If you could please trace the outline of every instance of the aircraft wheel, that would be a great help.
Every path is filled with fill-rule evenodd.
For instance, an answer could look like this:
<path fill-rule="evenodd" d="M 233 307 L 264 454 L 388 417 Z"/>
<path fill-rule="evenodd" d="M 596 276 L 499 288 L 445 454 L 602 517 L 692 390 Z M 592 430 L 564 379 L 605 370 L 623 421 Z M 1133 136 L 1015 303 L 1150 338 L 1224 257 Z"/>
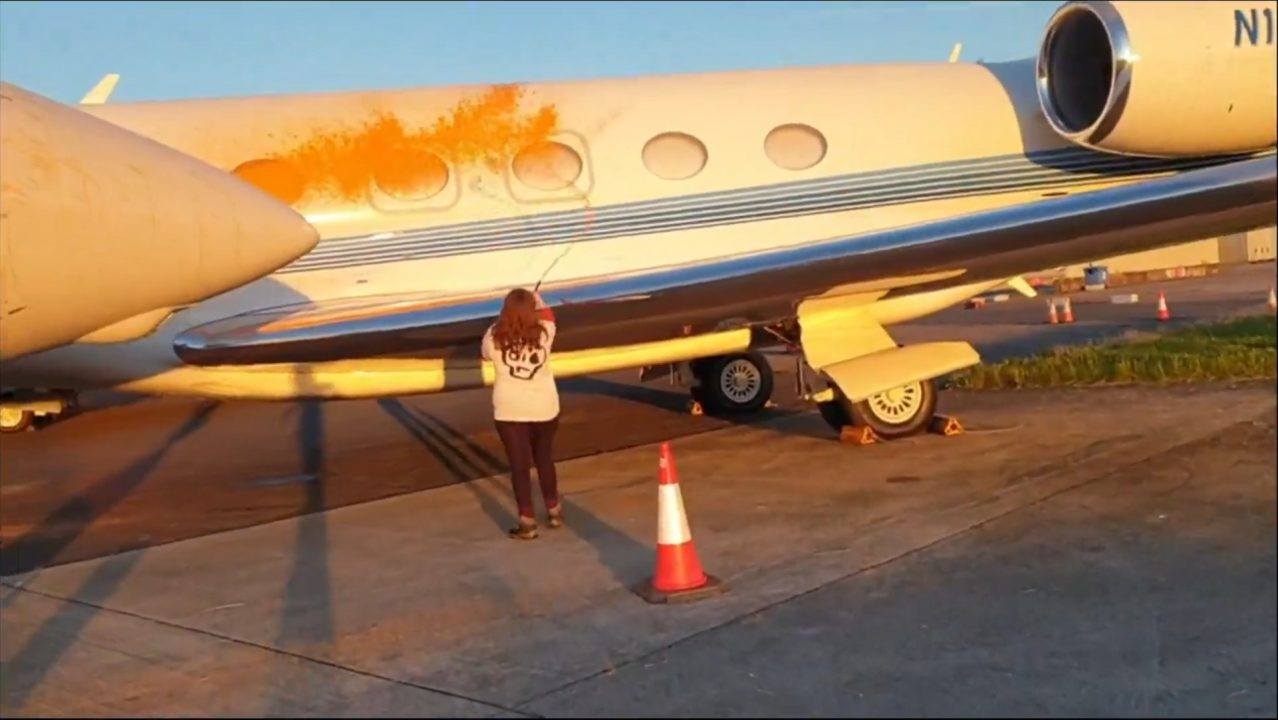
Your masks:
<path fill-rule="evenodd" d="M 704 359 L 694 367 L 700 384 L 692 389 L 693 397 L 709 410 L 727 413 L 745 413 L 754 412 L 762 408 L 770 398 L 773 390 L 773 371 L 767 359 L 756 351 Z"/>
<path fill-rule="evenodd" d="M 937 398 L 935 382 L 929 379 L 910 383 L 879 393 L 859 402 L 852 403 L 836 389 L 836 400 L 819 403 L 818 409 L 824 419 L 837 431 L 848 425 L 868 426 L 883 439 L 895 439 L 915 434 L 925 429 L 935 413 Z"/>
<path fill-rule="evenodd" d="M 35 415 L 33 411 L 6 407 L 0 409 L 0 432 L 7 433 L 13 433 L 25 431 L 34 423 Z"/>

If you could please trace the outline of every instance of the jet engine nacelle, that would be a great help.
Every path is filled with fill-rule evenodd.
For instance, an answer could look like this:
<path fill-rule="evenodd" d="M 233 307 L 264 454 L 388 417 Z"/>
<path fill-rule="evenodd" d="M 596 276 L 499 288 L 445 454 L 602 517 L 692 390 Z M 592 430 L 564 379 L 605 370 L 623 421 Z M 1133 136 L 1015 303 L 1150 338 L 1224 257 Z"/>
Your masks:
<path fill-rule="evenodd" d="M 1184 156 L 1248 152 L 1275 145 L 1275 34 L 1278 30 L 1278 3 L 1250 2 L 1117 2 L 1087 1 L 1066 3 L 1050 18 L 1037 62 L 1038 95 L 1044 114 L 1057 132 L 1080 145 L 1117 153 L 1154 156 Z"/>

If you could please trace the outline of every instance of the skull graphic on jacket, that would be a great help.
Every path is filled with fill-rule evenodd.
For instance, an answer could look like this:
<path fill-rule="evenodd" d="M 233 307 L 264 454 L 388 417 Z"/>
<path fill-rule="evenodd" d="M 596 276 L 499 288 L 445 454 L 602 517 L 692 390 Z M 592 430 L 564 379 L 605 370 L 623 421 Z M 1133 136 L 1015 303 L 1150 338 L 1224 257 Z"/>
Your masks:
<path fill-rule="evenodd" d="M 522 380 L 532 380 L 545 363 L 548 354 L 543 347 L 534 346 L 523 348 L 502 350 L 502 360 L 512 377 Z"/>

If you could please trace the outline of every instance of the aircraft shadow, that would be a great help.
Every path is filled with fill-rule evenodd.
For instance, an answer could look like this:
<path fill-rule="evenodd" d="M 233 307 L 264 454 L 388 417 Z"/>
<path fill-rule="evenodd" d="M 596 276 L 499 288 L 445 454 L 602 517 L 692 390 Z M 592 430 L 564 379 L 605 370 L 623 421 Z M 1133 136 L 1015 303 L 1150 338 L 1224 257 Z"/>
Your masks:
<path fill-rule="evenodd" d="M 406 405 L 398 399 L 382 398 L 377 401 L 380 408 L 413 436 L 440 464 L 456 483 L 461 484 L 475 496 L 485 514 L 503 531 L 516 523 L 515 514 L 510 508 L 514 503 L 507 492 L 498 497 L 491 488 L 485 488 L 471 481 L 504 473 L 508 470 L 506 462 L 475 442 L 447 423 L 434 416 Z"/>
<path fill-rule="evenodd" d="M 1035 62 L 1033 57 L 1005 62 L 979 63 L 1002 87 L 1012 105 L 1021 109 L 1038 107 L 1039 103 L 1036 85 Z M 1016 112 L 1016 119 L 1023 146 L 1027 148 L 1067 148 L 1075 146 L 1057 135 L 1040 112 Z M 1065 161 L 1050 154 L 1032 156 L 1031 161 L 1043 166 L 1066 169 L 1071 166 Z"/>
<path fill-rule="evenodd" d="M 577 377 L 560 383 L 561 393 L 607 396 L 647 405 L 678 415 L 687 415 L 688 393 L 680 391 L 674 391 L 642 385 L 636 385 L 593 377 Z M 702 419 L 710 430 L 733 425 L 749 427 L 766 425 L 779 433 L 828 439 L 834 436 L 833 431 L 814 413 L 808 413 L 805 408 L 800 409 L 776 407 L 749 414 L 721 414 L 709 415 Z"/>
<path fill-rule="evenodd" d="M 61 607 L 44 621 L 24 646 L 5 663 L 10 668 L 1 672 L 6 680 L 0 690 L 3 695 L 3 706 L 19 710 L 62 657 L 79 638 L 86 627 L 96 616 L 102 604 L 108 601 L 139 561 L 145 550 L 108 557 L 100 563 L 72 596 L 76 602 L 58 601 Z M 9 598 L 23 593 L 18 590 L 14 590 Z"/>
<path fill-rule="evenodd" d="M 212 413 L 218 407 L 217 403 L 205 403 L 194 411 L 184 423 L 157 448 L 128 466 L 96 483 L 86 491 L 70 499 L 54 511 L 38 526 L 17 539 L 13 544 L 0 549 L 0 575 L 10 575 L 46 566 L 56 561 L 59 553 L 77 539 L 93 521 L 121 501 L 153 471 L 174 446 L 204 426 Z M 132 548 L 122 547 L 116 551 L 123 551 Z"/>
<path fill-rule="evenodd" d="M 300 404 L 296 437 L 302 473 L 306 477 L 305 494 L 298 509 L 294 564 L 285 591 L 285 600 L 279 640 L 285 644 L 332 641 L 331 587 L 327 554 L 328 542 L 325 510 L 326 476 L 324 441 L 324 408 L 320 401 L 307 401 Z"/>
<path fill-rule="evenodd" d="M 326 507 L 327 475 L 325 444 L 325 406 L 321 400 L 304 400 L 296 405 L 297 415 L 295 438 L 301 474 L 305 478 L 304 495 L 298 508 L 293 562 L 284 591 L 284 599 L 276 641 L 279 646 L 287 648 L 307 648 L 332 644 L 335 634 Z M 304 685 L 277 678 L 269 681 L 274 691 L 265 714 L 269 716 L 287 715 L 297 711 L 299 701 L 306 702 L 293 694 Z M 321 389 L 310 375 L 300 372 L 297 381 L 298 396 L 305 397 Z M 345 698 L 333 687 L 336 703 L 324 705 L 326 712 L 339 713 L 347 706 Z"/>
<path fill-rule="evenodd" d="M 218 404 L 206 403 L 196 410 L 187 421 L 157 448 L 120 471 L 98 482 L 86 492 L 65 503 L 51 514 L 37 527 L 0 552 L 0 574 L 8 575 L 47 566 L 98 517 L 127 496 L 130 491 L 146 479 L 173 447 L 205 425 Z M 16 708 L 23 706 L 31 693 L 76 641 L 102 605 L 112 596 L 146 551 L 136 551 L 113 556 L 101 561 L 72 596 L 76 603 L 64 602 L 61 608 L 43 622 L 25 645 L 5 663 L 10 668 L 21 668 L 21 672 L 7 671 L 4 676 L 15 680 L 3 683 L 4 705 Z M 5 598 L 6 607 L 24 593 L 14 588 Z"/>
<path fill-rule="evenodd" d="M 674 413 L 686 414 L 689 397 L 687 392 L 666 390 L 648 385 L 635 385 L 589 376 L 583 376 L 558 381 L 560 391 L 570 394 L 598 395 L 616 398 L 647 405 Z"/>

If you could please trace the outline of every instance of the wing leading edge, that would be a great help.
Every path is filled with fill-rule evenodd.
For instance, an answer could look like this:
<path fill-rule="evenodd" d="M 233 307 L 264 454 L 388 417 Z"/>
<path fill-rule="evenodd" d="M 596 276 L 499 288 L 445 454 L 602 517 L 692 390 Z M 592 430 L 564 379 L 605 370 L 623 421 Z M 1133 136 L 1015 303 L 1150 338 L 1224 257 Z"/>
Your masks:
<path fill-rule="evenodd" d="M 558 344 L 567 349 L 651 341 L 722 329 L 725 323 L 765 322 L 792 316 L 799 301 L 844 285 L 892 277 L 931 277 L 892 288 L 894 295 L 1012 276 L 1048 267 L 1271 225 L 1275 216 L 1275 157 L 1271 154 L 1138 183 L 756 254 L 655 270 L 626 277 L 601 278 L 541 289 L 546 302 L 557 310 L 561 331 Z M 433 358 L 471 352 L 500 307 L 500 294 L 463 298 L 369 297 L 329 304 L 307 304 L 235 316 L 194 327 L 176 336 L 175 352 L 186 364 L 207 365 L 307 362 L 398 355 Z"/>

